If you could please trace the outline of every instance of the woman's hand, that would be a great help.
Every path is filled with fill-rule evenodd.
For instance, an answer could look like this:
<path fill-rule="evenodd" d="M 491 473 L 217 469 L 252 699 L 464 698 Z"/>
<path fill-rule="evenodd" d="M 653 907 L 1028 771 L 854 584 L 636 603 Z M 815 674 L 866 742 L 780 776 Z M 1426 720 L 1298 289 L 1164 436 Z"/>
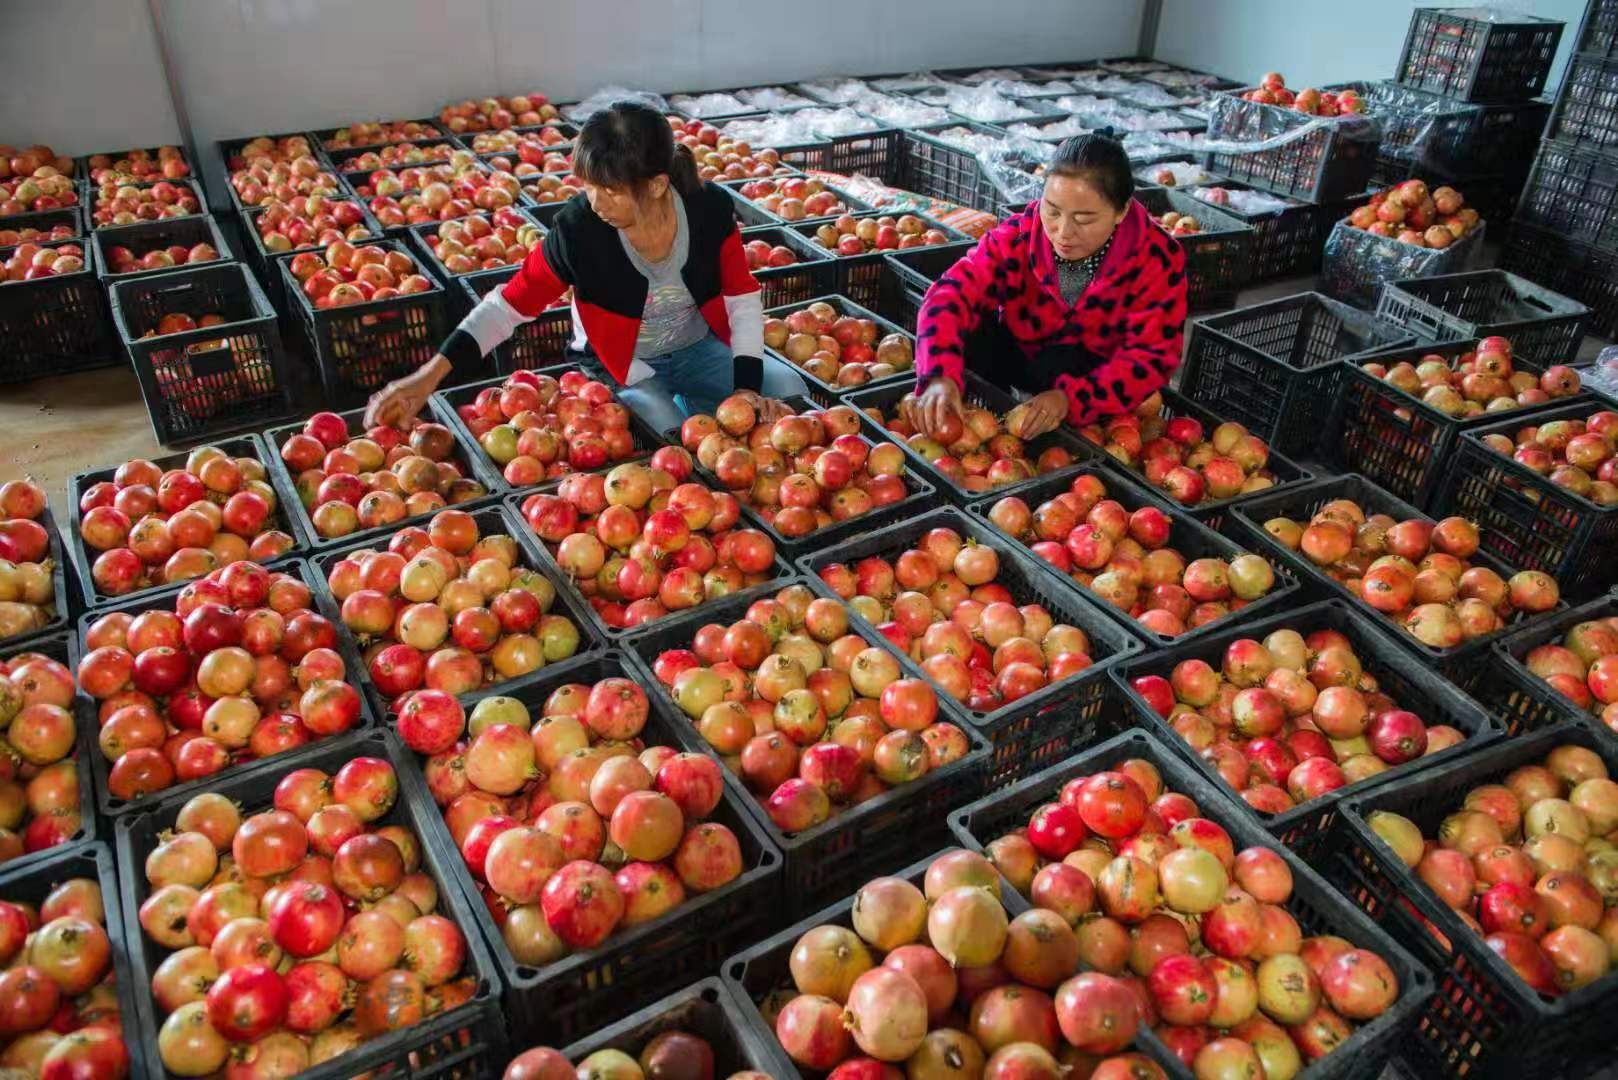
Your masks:
<path fill-rule="evenodd" d="M 910 422 L 929 435 L 944 428 L 948 417 L 953 416 L 959 422 L 962 418 L 962 403 L 960 391 L 954 382 L 946 377 L 936 375 L 916 398 L 911 408 Z"/>
<path fill-rule="evenodd" d="M 435 355 L 431 361 L 409 374 L 394 380 L 373 395 L 368 402 L 365 415 L 366 428 L 377 426 L 409 428 L 426 405 L 429 397 L 436 389 L 451 365 L 443 355 Z"/>
<path fill-rule="evenodd" d="M 1051 389 L 1034 396 L 1021 406 L 1020 423 L 1009 433 L 1021 439 L 1028 440 L 1056 429 L 1067 416 L 1069 403 L 1066 395 L 1061 390 Z"/>

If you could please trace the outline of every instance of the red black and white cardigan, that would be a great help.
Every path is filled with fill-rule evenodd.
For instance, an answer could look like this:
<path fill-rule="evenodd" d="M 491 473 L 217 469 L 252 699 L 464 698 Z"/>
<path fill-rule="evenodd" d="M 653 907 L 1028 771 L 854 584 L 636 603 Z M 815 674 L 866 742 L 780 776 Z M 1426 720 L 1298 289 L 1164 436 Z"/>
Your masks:
<path fill-rule="evenodd" d="M 629 385 L 651 374 L 650 366 L 636 361 L 634 351 L 647 298 L 648 282 L 628 258 L 616 229 L 597 216 L 584 197 L 575 197 L 558 213 L 542 243 L 530 252 L 517 272 L 502 288 L 489 292 L 445 342 L 442 352 L 460 367 L 459 355 L 474 349 L 481 357 L 511 336 L 518 326 L 552 307 L 570 286 L 574 290 L 575 342 L 581 348 L 587 343 L 618 383 Z M 689 230 L 689 254 L 681 275 L 709 328 L 733 350 L 737 389 L 759 389 L 763 346 L 763 317 L 760 287 L 749 269 L 730 196 L 714 184 L 705 184 L 693 194 L 683 196 Z"/>
<path fill-rule="evenodd" d="M 985 318 L 1000 318 L 1027 360 L 1048 346 L 1081 346 L 1100 360 L 1084 375 L 1057 374 L 1052 385 L 1068 397 L 1068 422 L 1078 425 L 1125 413 L 1166 384 L 1181 358 L 1187 303 L 1185 255 L 1179 244 L 1154 223 L 1140 202 L 1132 200 L 1099 269 L 1075 305 L 1068 305 L 1060 293 L 1054 253 L 1040 221 L 1038 201 L 994 228 L 930 288 L 918 315 L 917 388 L 941 374 L 963 388 L 965 340 Z"/>

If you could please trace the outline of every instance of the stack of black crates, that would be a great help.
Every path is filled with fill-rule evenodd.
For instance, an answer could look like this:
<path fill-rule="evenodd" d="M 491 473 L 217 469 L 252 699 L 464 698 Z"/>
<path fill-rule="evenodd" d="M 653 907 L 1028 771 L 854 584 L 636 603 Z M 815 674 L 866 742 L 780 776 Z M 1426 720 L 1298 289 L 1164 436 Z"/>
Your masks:
<path fill-rule="evenodd" d="M 1503 257 L 1506 268 L 1585 303 L 1591 310 L 1591 331 L 1608 337 L 1618 333 L 1618 0 L 1589 0 L 1573 53 L 1556 97 L 1549 126 L 1522 194 Z"/>

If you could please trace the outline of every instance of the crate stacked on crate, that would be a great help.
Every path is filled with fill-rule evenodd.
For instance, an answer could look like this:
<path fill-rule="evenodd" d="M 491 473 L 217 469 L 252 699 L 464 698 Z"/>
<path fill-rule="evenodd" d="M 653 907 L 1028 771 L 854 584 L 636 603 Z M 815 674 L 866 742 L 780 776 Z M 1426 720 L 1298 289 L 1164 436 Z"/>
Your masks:
<path fill-rule="evenodd" d="M 1218 93 L 1210 104 L 1209 140 L 1218 144 L 1254 144 L 1256 150 L 1217 150 L 1206 153 L 1206 166 L 1215 172 L 1277 195 L 1294 197 L 1312 203 L 1332 202 L 1353 196 L 1367 189 L 1373 172 L 1380 131 L 1375 115 L 1350 113 L 1333 117 L 1313 116 L 1291 108 L 1245 99 L 1238 90 Z"/>
<path fill-rule="evenodd" d="M 920 309 L 932 284 L 946 273 L 966 252 L 964 244 L 953 247 L 944 246 L 926 247 L 888 253 L 885 257 L 888 272 L 883 279 L 888 286 L 890 295 L 882 299 L 881 308 L 889 313 L 895 322 L 911 333 L 915 333 Z"/>
<path fill-rule="evenodd" d="M 1253 232 L 1250 259 L 1250 280 L 1255 281 L 1309 274 L 1321 266 L 1323 245 L 1335 225 L 1370 196 L 1363 192 L 1350 197 L 1316 203 L 1259 190 L 1246 183 L 1231 180 L 1203 171 L 1208 179 L 1194 184 L 1174 184 L 1192 198 L 1246 224 Z M 1137 170 L 1137 176 L 1173 176 L 1157 165 Z"/>
<path fill-rule="evenodd" d="M 6 362 L 0 366 L 0 385 L 42 377 L 117 365 L 122 355 L 103 288 L 99 286 L 94 251 L 81 205 L 0 216 L 0 338 L 6 342 Z M 25 278 L 31 267 L 49 262 L 53 267 Z M 61 270 L 53 265 L 63 259 Z"/>
<path fill-rule="evenodd" d="M 1411 179 L 1373 193 L 1367 203 L 1334 222 L 1323 246 L 1321 291 L 1334 298 L 1374 310 L 1381 291 L 1391 282 L 1440 275 L 1453 275 L 1480 267 L 1485 256 L 1484 239 L 1488 225 L 1482 210 L 1470 203 L 1468 194 L 1441 184 L 1431 187 L 1422 179 Z"/>
<path fill-rule="evenodd" d="M 1523 193 L 1502 258 L 1502 266 L 1585 303 L 1591 310 L 1592 329 L 1608 336 L 1618 335 L 1618 235 L 1612 228 L 1618 212 L 1618 51 L 1613 44 L 1618 12 L 1608 0 L 1590 0 L 1580 32 L 1557 96 L 1551 120 Z"/>

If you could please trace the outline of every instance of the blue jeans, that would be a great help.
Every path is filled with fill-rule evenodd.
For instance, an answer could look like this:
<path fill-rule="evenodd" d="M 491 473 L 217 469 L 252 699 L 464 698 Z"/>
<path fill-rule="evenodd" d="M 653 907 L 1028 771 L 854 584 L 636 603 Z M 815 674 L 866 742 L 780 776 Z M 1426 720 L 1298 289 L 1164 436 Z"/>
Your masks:
<path fill-rule="evenodd" d="M 654 369 L 655 375 L 620 390 L 617 395 L 623 403 L 660 434 L 676 431 L 687 417 L 694 413 L 712 413 L 720 401 L 734 391 L 733 355 L 729 347 L 711 333 L 690 346 L 643 361 Z M 762 385 L 759 392 L 765 397 L 776 398 L 806 394 L 807 386 L 795 370 L 781 361 L 765 356 L 762 360 Z"/>

